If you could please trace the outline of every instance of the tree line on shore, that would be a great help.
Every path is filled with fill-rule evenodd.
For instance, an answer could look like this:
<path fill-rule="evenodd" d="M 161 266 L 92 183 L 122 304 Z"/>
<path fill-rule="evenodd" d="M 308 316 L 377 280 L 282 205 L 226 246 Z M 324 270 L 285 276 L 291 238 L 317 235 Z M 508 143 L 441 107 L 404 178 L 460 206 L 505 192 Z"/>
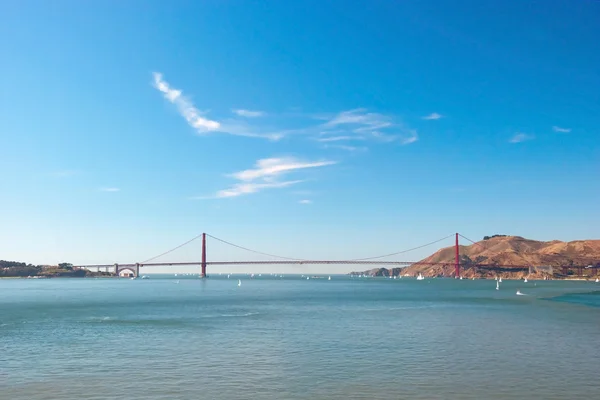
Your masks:
<path fill-rule="evenodd" d="M 76 277 L 97 276 L 110 275 L 110 273 L 102 272 L 94 272 L 84 269 L 75 268 L 71 263 L 60 263 L 54 266 L 42 265 L 35 265 L 23 262 L 0 260 L 0 277 L 27 277 L 31 276 L 56 277 Z"/>

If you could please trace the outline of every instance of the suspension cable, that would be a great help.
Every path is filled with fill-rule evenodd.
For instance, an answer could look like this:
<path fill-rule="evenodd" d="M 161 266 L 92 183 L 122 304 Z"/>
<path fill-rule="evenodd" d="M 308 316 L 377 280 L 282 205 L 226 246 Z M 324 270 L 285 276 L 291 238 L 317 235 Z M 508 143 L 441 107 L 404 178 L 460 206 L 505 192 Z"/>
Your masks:
<path fill-rule="evenodd" d="M 228 245 L 247 251 L 257 254 L 263 255 L 271 257 L 289 260 L 296 261 L 310 261 L 306 259 L 293 258 L 275 255 L 274 254 L 266 253 L 254 250 L 241 246 L 235 244 L 216 237 L 209 234 L 206 234 L 206 236 L 211 238 Z"/>
<path fill-rule="evenodd" d="M 455 234 L 452 234 L 445 237 L 429 243 L 409 249 L 397 252 L 387 254 L 373 257 L 360 258 L 348 260 L 349 261 L 363 261 L 381 258 L 387 257 L 400 254 L 405 253 L 425 247 L 439 242 L 447 239 L 453 236 Z"/>
<path fill-rule="evenodd" d="M 201 237 L 202 237 L 203 234 L 199 234 L 193 238 L 165 252 L 151 258 L 140 263 L 143 264 L 147 263 L 156 259 L 172 252 L 196 240 Z"/>
<path fill-rule="evenodd" d="M 470 242 L 483 248 L 486 250 L 488 250 L 489 249 L 485 246 L 466 237 L 459 233 L 459 236 L 469 241 Z"/>
<path fill-rule="evenodd" d="M 293 261 L 310 261 L 309 259 L 295 258 L 277 255 L 263 252 L 244 247 L 206 233 L 206 236 L 233 247 L 253 253 L 270 257 Z M 388 257 L 413 251 L 442 241 L 450 238 L 453 234 L 447 236 L 420 246 L 392 253 L 377 256 L 345 260 L 348 261 L 365 261 Z M 199 234 L 193 238 L 167 251 L 141 262 L 142 265 L 168 254 L 200 238 L 204 234 Z M 465 239 L 470 241 L 470 239 L 466 238 Z"/>

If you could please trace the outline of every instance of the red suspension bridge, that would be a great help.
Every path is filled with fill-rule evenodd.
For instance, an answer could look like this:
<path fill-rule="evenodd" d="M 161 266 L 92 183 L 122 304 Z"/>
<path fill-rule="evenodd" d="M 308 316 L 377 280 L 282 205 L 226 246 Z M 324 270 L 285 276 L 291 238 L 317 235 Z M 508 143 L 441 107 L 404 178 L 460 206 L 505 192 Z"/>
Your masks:
<path fill-rule="evenodd" d="M 141 267 L 178 266 L 200 266 L 200 276 L 203 278 L 207 277 L 207 266 L 258 265 L 371 265 L 405 267 L 413 265 L 427 265 L 431 266 L 440 265 L 446 266 L 452 263 L 446 262 L 398 261 L 381 260 L 384 258 L 396 256 L 429 246 L 454 237 L 454 277 L 458 279 L 461 275 L 461 268 L 466 266 L 461 264 L 459 237 L 463 238 L 475 245 L 485 247 L 473 241 L 458 233 L 453 234 L 423 245 L 404 250 L 372 257 L 337 260 L 318 260 L 287 257 L 266 253 L 254 250 L 229 242 L 206 233 L 203 233 L 169 250 L 142 262 L 132 263 L 99 264 L 89 265 L 77 265 L 76 267 L 89 269 L 114 268 L 114 273 L 119 276 L 121 272 L 127 271 L 135 276 L 139 276 Z M 207 237 L 227 245 L 259 255 L 277 259 L 275 260 L 212 261 L 207 261 Z M 155 262 L 156 259 L 163 257 L 198 239 L 201 239 L 201 260 L 186 262 Z M 492 270 L 510 269 L 512 271 L 523 271 L 530 270 L 532 265 L 471 264 L 468 267 Z M 597 273 L 600 268 L 600 264 L 592 266 Z M 579 275 L 581 275 L 582 266 L 573 268 L 579 268 Z"/>

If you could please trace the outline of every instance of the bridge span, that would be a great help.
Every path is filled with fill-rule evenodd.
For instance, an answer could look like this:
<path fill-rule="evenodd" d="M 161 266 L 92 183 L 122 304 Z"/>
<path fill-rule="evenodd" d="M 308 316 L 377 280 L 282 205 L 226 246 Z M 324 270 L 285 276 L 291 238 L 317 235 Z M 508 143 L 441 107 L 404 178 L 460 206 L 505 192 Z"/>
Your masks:
<path fill-rule="evenodd" d="M 114 274 L 119 275 L 125 271 L 129 271 L 134 276 L 139 276 L 141 267 L 180 266 L 200 266 L 200 276 L 203 278 L 207 276 L 207 266 L 261 265 L 361 265 L 407 267 L 413 265 L 427 265 L 431 266 L 440 265 L 445 266 L 454 265 L 454 278 L 460 278 L 461 269 L 473 268 L 496 271 L 530 271 L 536 267 L 532 265 L 506 265 L 475 263 L 466 264 L 462 263 L 460 257 L 459 236 L 464 237 L 458 233 L 446 237 L 427 244 L 403 251 L 372 257 L 357 259 L 333 260 L 315 260 L 284 257 L 252 250 L 217 238 L 202 232 L 202 234 L 170 250 L 142 262 L 134 263 L 97 264 L 77 265 L 78 268 L 114 270 Z M 454 263 L 444 262 L 394 261 L 380 259 L 415 250 L 447 239 L 451 236 L 455 236 Z M 251 260 L 229 261 L 207 261 L 206 237 L 210 237 L 226 244 L 261 255 L 276 258 L 278 260 L 265 260 L 261 261 Z M 201 256 L 199 261 L 181 262 L 153 262 L 158 258 L 168 254 L 177 249 L 199 238 L 202 238 Z M 578 266 L 559 266 L 564 274 L 568 273 L 569 269 L 575 269 L 579 275 L 583 275 L 583 270 L 592 268 L 591 273 L 597 275 L 600 271 L 600 263 L 596 263 L 588 267 Z M 466 239 L 475 244 L 479 243 Z"/>

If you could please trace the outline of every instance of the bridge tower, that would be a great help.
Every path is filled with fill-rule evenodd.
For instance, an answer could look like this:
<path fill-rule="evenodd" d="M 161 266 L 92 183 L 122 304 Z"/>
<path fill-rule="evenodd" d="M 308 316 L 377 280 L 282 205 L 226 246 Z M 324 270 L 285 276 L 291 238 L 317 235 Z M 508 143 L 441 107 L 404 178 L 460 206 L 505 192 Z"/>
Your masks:
<path fill-rule="evenodd" d="M 461 278 L 460 277 L 460 272 L 459 253 L 459 235 L 457 232 L 455 235 L 455 279 Z"/>
<path fill-rule="evenodd" d="M 204 232 L 202 235 L 202 253 L 201 258 L 202 256 L 201 267 L 201 278 L 206 278 L 206 235 Z"/>

